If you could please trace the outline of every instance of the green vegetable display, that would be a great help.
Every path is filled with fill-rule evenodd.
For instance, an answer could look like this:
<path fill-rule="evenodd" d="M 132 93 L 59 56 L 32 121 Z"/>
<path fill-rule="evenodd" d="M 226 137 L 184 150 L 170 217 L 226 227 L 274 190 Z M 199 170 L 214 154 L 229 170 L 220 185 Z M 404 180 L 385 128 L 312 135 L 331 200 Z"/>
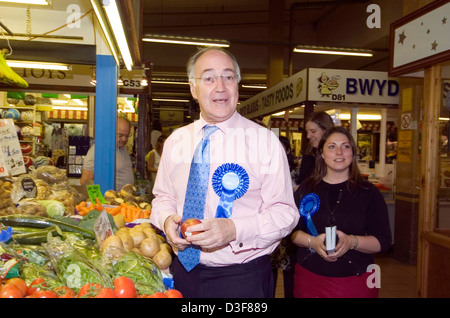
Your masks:
<path fill-rule="evenodd" d="M 102 212 L 94 209 L 95 210 L 92 210 L 81 219 L 78 225 L 78 227 L 82 228 L 89 231 L 94 231 L 94 226 L 97 221 L 98 218 Z M 111 225 L 113 231 L 117 231 L 117 227 L 114 221 L 114 219 L 112 215 L 108 213 L 107 215 Z"/>
<path fill-rule="evenodd" d="M 113 264 L 113 269 L 116 276 L 123 276 L 128 277 L 133 280 L 139 293 L 151 295 L 156 292 L 164 292 L 165 290 L 162 275 L 159 269 L 153 261 L 137 253 L 129 251 L 121 257 L 118 261 Z"/>
<path fill-rule="evenodd" d="M 80 290 L 82 286 L 88 283 L 97 283 L 103 286 L 108 287 L 112 286 L 112 281 L 110 276 L 106 273 L 102 271 L 91 262 L 86 255 L 88 252 L 83 253 L 79 250 L 83 248 L 81 245 L 74 247 L 70 240 L 62 241 L 59 237 L 55 237 L 47 243 L 43 244 L 43 245 L 60 280 L 67 286 L 76 292 Z"/>
<path fill-rule="evenodd" d="M 0 223 L 3 223 L 4 225 L 14 227 L 14 226 L 23 227 L 45 228 L 57 225 L 62 231 L 79 233 L 85 238 L 91 239 L 95 239 L 95 233 L 92 231 L 61 221 L 55 219 L 32 215 L 27 215 L 16 214 L 12 215 L 0 216 Z"/>

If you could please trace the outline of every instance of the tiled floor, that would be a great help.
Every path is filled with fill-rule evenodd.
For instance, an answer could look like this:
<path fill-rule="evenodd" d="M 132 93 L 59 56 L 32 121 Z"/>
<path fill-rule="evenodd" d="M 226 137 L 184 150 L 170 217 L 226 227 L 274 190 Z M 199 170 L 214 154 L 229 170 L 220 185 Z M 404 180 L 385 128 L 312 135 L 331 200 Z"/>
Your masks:
<path fill-rule="evenodd" d="M 416 266 L 405 264 L 388 256 L 384 256 L 382 257 L 376 257 L 376 264 L 380 266 L 381 274 L 381 287 L 379 293 L 379 298 L 417 298 L 416 291 Z"/>
<path fill-rule="evenodd" d="M 380 267 L 381 275 L 381 287 L 379 291 L 379 298 L 416 298 L 416 266 L 402 263 L 391 257 L 387 254 L 376 258 L 375 263 Z M 281 271 L 278 276 L 275 298 L 284 298 L 283 283 L 283 276 Z"/>

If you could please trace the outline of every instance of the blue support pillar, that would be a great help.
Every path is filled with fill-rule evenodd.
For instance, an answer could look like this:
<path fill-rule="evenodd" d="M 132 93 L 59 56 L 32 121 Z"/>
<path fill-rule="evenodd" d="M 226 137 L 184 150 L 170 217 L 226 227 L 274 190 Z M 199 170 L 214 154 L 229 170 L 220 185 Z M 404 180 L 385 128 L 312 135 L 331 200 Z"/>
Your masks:
<path fill-rule="evenodd" d="M 96 68 L 96 91 L 95 114 L 95 160 L 94 183 L 99 185 L 102 192 L 115 188 L 115 168 L 116 138 L 117 94 L 117 86 L 118 72 L 116 62 L 112 55 L 97 55 Z"/>

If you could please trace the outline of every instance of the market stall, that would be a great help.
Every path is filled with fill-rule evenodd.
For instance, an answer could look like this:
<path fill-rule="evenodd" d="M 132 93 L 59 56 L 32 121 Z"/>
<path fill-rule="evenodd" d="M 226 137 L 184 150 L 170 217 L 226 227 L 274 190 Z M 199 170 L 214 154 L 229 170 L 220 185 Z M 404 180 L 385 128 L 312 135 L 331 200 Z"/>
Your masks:
<path fill-rule="evenodd" d="M 95 184 L 82 191 L 76 181 L 83 162 L 83 155 L 95 139 L 102 139 L 102 133 L 112 134 L 111 143 L 115 137 L 115 127 L 104 126 L 106 118 L 115 118 L 118 112 L 124 112 L 133 125 L 132 133 L 143 138 L 146 125 L 148 84 L 146 78 L 147 67 L 141 64 L 139 52 L 133 51 L 132 55 L 137 67 L 121 69 L 122 57 L 116 44 L 106 41 L 111 31 L 101 29 L 97 20 L 104 18 L 103 7 L 98 7 L 99 1 L 76 0 L 68 2 L 59 0 L 50 6 L 32 6 L 21 4 L 1 4 L 2 10 L 10 13 L 3 21 L 2 26 L 14 31 L 0 41 L 1 46 L 14 55 L 1 55 L 5 58 L 0 79 L 0 136 L 2 144 L 0 151 L 0 298 L 46 297 L 182 297 L 173 287 L 173 282 L 168 268 L 172 259 L 172 250 L 161 233 L 149 224 L 151 206 L 146 195 L 134 184 L 128 184 L 117 192 Z M 10 66 L 5 63 L 14 58 L 29 61 L 34 60 L 65 64 L 64 70 L 50 70 L 44 67 Z M 99 61 L 107 60 L 114 72 L 112 77 Z M 98 143 L 98 147 L 106 156 L 110 152 L 107 144 Z M 133 150 L 134 138 L 130 138 L 130 154 Z M 128 13 L 130 8 L 125 4 L 120 8 Z M 142 160 L 148 149 L 140 149 Z M 94 8 L 102 11 L 95 16 Z M 109 170 L 107 165 L 98 170 Z M 105 96 L 114 98 L 107 101 Z"/>

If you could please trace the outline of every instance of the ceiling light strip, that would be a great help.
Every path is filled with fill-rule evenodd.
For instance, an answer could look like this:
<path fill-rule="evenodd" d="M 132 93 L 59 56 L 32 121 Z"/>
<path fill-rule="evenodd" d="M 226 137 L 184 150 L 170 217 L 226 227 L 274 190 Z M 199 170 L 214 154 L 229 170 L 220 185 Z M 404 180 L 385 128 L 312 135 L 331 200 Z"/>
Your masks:
<path fill-rule="evenodd" d="M 156 98 L 151 99 L 154 101 L 174 102 L 189 102 L 189 100 L 183 99 L 172 99 Z"/>
<path fill-rule="evenodd" d="M 267 89 L 267 86 L 263 85 L 249 85 L 243 84 L 242 87 L 245 88 L 250 88 L 263 89 Z"/>
<path fill-rule="evenodd" d="M 21 68 L 38 69 L 59 70 L 66 71 L 70 70 L 70 65 L 62 63 L 44 62 L 31 61 L 11 60 L 7 60 L 6 62 L 9 67 L 14 68 Z"/>
<path fill-rule="evenodd" d="M 25 4 L 42 5 L 50 5 L 49 1 L 45 0 L 0 0 L 0 2 L 7 2 L 12 3 Z"/>
<path fill-rule="evenodd" d="M 187 82 L 168 81 L 160 80 L 152 80 L 151 83 L 156 84 L 162 84 L 179 85 L 189 85 L 189 83 Z"/>
<path fill-rule="evenodd" d="M 342 55 L 349 56 L 372 57 L 374 53 L 370 50 L 361 49 L 347 48 L 332 47 L 310 46 L 298 46 L 294 48 L 294 52 L 298 53 L 321 54 Z"/>
<path fill-rule="evenodd" d="M 173 44 L 189 45 L 204 46 L 228 47 L 230 47 L 230 43 L 224 40 L 208 39 L 200 38 L 182 37 L 176 36 L 154 35 L 146 35 L 142 40 L 146 42 Z"/>
<path fill-rule="evenodd" d="M 133 62 L 128 44 L 119 12 L 116 1 L 114 0 L 109 0 L 107 1 L 103 0 L 103 6 L 104 8 L 118 46 L 127 70 L 132 71 Z"/>
<path fill-rule="evenodd" d="M 52 106 L 52 109 L 55 110 L 66 110 L 83 111 L 87 111 L 88 109 L 88 107 L 84 107 L 70 106 Z"/>
<path fill-rule="evenodd" d="M 90 0 L 91 4 L 93 8 L 104 35 L 110 48 L 112 54 L 115 60 L 117 65 L 120 66 L 119 53 L 116 45 L 113 39 L 113 36 L 109 27 L 107 26 L 106 17 L 98 1 L 99 0 Z"/>

